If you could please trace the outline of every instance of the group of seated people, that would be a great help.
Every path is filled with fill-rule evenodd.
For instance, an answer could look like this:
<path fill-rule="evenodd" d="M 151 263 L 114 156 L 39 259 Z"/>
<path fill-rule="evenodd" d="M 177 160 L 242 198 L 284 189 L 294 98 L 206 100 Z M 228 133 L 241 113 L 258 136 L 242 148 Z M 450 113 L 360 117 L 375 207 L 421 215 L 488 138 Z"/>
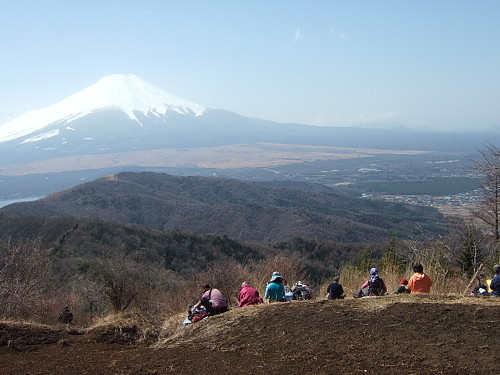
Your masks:
<path fill-rule="evenodd" d="M 407 294 L 430 293 L 430 289 L 432 285 L 430 277 L 423 272 L 423 267 L 420 263 L 416 263 L 413 267 L 414 273 L 409 282 L 405 277 L 401 280 L 400 284 L 394 294 Z M 388 290 L 383 279 L 379 276 L 379 272 L 377 268 L 370 268 L 370 277 L 361 287 L 357 294 L 352 297 L 357 298 L 371 296 L 381 296 L 387 294 Z M 338 275 L 327 287 L 327 299 L 342 299 L 345 297 L 343 288 L 339 281 Z"/>
<path fill-rule="evenodd" d="M 208 316 L 221 314 L 228 310 L 228 304 L 219 289 L 211 287 L 208 283 L 203 286 L 203 294 L 198 302 L 188 309 L 188 316 L 185 321 L 186 324 L 200 320 Z M 277 302 L 286 301 L 282 275 L 278 272 L 274 272 L 269 283 L 266 288 L 265 297 L 270 302 Z M 251 305 L 263 303 L 264 299 L 260 297 L 259 292 L 248 283 L 243 282 L 238 295 L 238 307 L 243 307 Z"/>
<path fill-rule="evenodd" d="M 409 281 L 405 278 L 403 278 L 395 292 L 395 294 L 415 294 L 430 293 L 432 284 L 431 278 L 423 272 L 423 266 L 419 263 L 415 263 L 413 266 L 414 273 L 411 277 Z M 361 287 L 358 293 L 353 297 L 358 298 L 369 296 L 379 296 L 387 294 L 387 288 L 383 280 L 379 275 L 379 272 L 377 268 L 372 268 L 370 271 L 370 277 Z"/>
<path fill-rule="evenodd" d="M 432 284 L 431 278 L 423 272 L 423 267 L 421 263 L 416 263 L 412 266 L 414 273 L 409 280 L 403 277 L 394 294 L 419 294 L 430 293 Z M 387 294 L 388 290 L 383 280 L 379 275 L 379 270 L 373 267 L 370 271 L 370 277 L 361 287 L 358 293 L 352 297 L 359 298 L 369 296 L 379 296 Z M 487 285 L 483 285 L 479 278 L 479 284 L 470 295 L 496 296 L 500 297 L 500 265 L 494 265 L 495 276 Z M 342 286 L 338 283 L 339 279 L 337 276 L 328 287 L 327 292 L 328 292 L 327 299 L 333 299 L 344 298 Z M 488 289 L 492 291 L 490 293 Z"/>
<path fill-rule="evenodd" d="M 215 315 L 223 313 L 228 310 L 228 305 L 226 300 L 218 289 L 212 287 L 207 284 L 203 286 L 204 293 L 199 301 L 189 309 L 190 321 L 195 321 L 210 315 Z M 409 280 L 403 278 L 394 294 L 415 294 L 430 293 L 432 284 L 431 278 L 423 272 L 423 265 L 416 262 L 413 266 L 414 273 Z M 387 294 L 387 287 L 380 276 L 377 268 L 370 268 L 370 278 L 361 286 L 359 292 L 353 297 L 358 298 L 370 296 L 381 296 Z M 278 272 L 274 272 L 266 289 L 264 298 L 271 302 L 283 302 L 287 301 L 283 280 L 283 276 Z M 264 299 L 260 296 L 258 291 L 246 282 L 243 282 L 238 297 L 238 307 L 263 303 Z M 339 277 L 335 277 L 332 282 L 327 286 L 327 299 L 331 300 L 344 298 L 344 291 L 342 286 L 339 282 Z M 495 265 L 494 270 L 496 275 L 491 282 L 489 287 L 492 291 L 490 295 L 500 297 L 500 265 Z"/>

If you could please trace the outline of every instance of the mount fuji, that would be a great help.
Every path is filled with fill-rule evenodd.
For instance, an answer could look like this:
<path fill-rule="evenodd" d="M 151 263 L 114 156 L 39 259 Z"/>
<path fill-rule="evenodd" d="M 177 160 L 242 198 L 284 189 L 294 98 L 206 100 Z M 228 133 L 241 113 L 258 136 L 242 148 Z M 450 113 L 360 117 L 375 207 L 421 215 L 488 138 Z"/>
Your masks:
<path fill-rule="evenodd" d="M 85 89 L 47 108 L 29 112 L 0 126 L 0 165 L 25 163 L 71 156 L 111 154 L 179 147 L 185 148 L 278 140 L 287 130 L 284 125 L 262 120 L 248 118 L 223 110 L 208 109 L 201 105 L 179 98 L 160 89 L 134 75 L 115 75 L 107 76 Z"/>
<path fill-rule="evenodd" d="M 0 175 L 29 174 L 52 171 L 88 170 L 126 166 L 164 166 L 167 158 L 181 160 L 183 156 L 156 152 L 175 149 L 190 150 L 197 148 L 261 143 L 275 144 L 327 146 L 397 150 L 454 150 L 475 149 L 487 139 L 483 134 L 448 134 L 444 136 L 431 132 L 391 129 L 343 128 L 321 127 L 297 124 L 283 124 L 270 121 L 246 117 L 220 109 L 211 109 L 171 95 L 134 75 L 108 75 L 85 89 L 47 108 L 29 112 L 0 126 Z M 207 155 L 202 155 L 197 160 L 203 160 Z"/>
<path fill-rule="evenodd" d="M 113 110 L 125 113 L 129 120 L 135 120 L 142 128 L 142 124 L 137 116 L 150 117 L 165 117 L 169 111 L 186 115 L 202 115 L 205 110 L 204 107 L 176 97 L 163 91 L 134 75 L 115 75 L 108 75 L 91 86 L 47 108 L 29 112 L 7 123 L 0 127 L 0 143 L 18 139 L 22 139 L 21 143 L 36 142 L 54 137 L 70 128 L 69 124 L 100 110 Z"/>

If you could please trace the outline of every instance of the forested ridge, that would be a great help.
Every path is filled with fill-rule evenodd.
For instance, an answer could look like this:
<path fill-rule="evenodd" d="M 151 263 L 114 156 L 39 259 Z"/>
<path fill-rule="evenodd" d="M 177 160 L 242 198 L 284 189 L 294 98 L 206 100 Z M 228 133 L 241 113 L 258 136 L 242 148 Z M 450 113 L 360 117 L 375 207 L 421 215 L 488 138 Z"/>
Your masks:
<path fill-rule="evenodd" d="M 322 239 L 343 242 L 384 242 L 392 236 L 409 237 L 424 232 L 431 236 L 442 234 L 448 229 L 448 222 L 437 210 L 427 207 L 421 207 L 351 198 L 328 190 L 257 185 L 230 179 L 197 177 L 179 177 L 152 172 L 134 173 L 128 172 L 102 178 L 49 196 L 39 201 L 18 203 L 2 208 L 0 212 L 23 216 L 66 217 L 89 217 L 109 221 L 135 224 L 159 230 L 185 230 L 203 234 L 224 235 L 235 239 L 272 242 L 283 241 L 298 237 Z"/>
<path fill-rule="evenodd" d="M 362 249 L 370 248 L 378 255 L 386 244 L 354 243 L 343 243 L 325 240 L 297 238 L 274 243 L 243 241 L 232 239 L 226 236 L 202 235 L 193 232 L 181 231 L 160 231 L 135 225 L 107 222 L 95 219 L 75 218 L 14 217 L 0 213 L 0 243 L 14 245 L 36 242 L 37 247 L 49 250 L 48 255 L 59 268 L 58 277 L 61 279 L 68 278 L 83 269 L 96 258 L 103 257 L 115 252 L 123 256 L 132 256 L 135 262 L 157 266 L 185 277 L 207 267 L 210 263 L 217 262 L 232 261 L 242 264 L 257 262 L 278 254 L 300 258 L 303 271 L 312 279 L 320 279 L 338 271 L 340 266 L 355 258 Z"/>

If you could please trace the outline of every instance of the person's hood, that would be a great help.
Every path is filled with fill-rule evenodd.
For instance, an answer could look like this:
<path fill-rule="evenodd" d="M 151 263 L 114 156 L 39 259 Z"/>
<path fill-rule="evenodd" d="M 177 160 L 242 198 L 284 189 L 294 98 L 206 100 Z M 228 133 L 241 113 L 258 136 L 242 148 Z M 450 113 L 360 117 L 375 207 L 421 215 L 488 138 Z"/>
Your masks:
<path fill-rule="evenodd" d="M 418 280 L 422 280 L 422 279 L 426 278 L 426 275 L 423 273 L 416 273 L 413 275 L 414 279 Z"/>

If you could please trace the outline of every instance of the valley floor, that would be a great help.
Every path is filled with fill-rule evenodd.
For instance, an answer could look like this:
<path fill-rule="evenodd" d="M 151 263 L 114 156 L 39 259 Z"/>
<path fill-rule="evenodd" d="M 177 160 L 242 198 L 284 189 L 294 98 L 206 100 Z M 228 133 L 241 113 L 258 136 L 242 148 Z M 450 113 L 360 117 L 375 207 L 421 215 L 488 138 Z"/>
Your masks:
<path fill-rule="evenodd" d="M 320 300 L 256 306 L 232 310 L 227 313 L 187 326 L 181 326 L 178 320 L 171 320 L 162 327 L 161 337 L 152 346 L 131 341 L 116 345 L 116 334 L 126 335 L 126 329 L 115 330 L 114 339 L 95 330 L 76 335 L 49 327 L 0 322 L 0 373 L 4 375 L 13 374 L 121 374 L 208 374 L 213 373 L 244 374 L 497 374 L 498 360 L 497 354 L 500 343 L 500 298 L 432 296 L 392 296 L 332 301 Z"/>

